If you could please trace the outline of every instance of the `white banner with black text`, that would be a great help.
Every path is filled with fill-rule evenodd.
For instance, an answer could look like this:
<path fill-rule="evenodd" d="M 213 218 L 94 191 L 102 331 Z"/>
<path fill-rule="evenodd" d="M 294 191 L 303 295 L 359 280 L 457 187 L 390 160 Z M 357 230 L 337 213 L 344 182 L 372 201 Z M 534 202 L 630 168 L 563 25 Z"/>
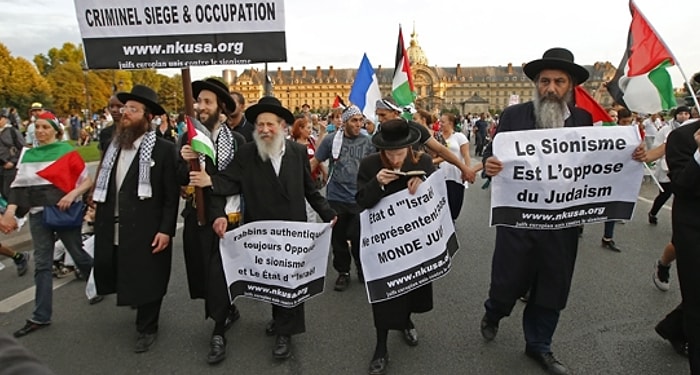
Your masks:
<path fill-rule="evenodd" d="M 643 176 L 643 164 L 632 159 L 632 154 L 642 139 L 636 126 L 594 127 L 590 126 L 505 132 L 496 134 L 493 144 L 493 155 L 503 163 L 503 170 L 493 177 L 491 199 L 491 225 L 536 229 L 560 229 L 598 221 L 615 220 L 629 220 L 632 216 Z"/>
<path fill-rule="evenodd" d="M 232 302 L 237 296 L 241 296 L 266 302 L 285 307 L 293 307 L 316 295 L 323 293 L 331 235 L 331 226 L 327 223 L 290 222 L 285 221 L 257 221 L 239 227 L 226 233 L 220 241 L 220 249 L 224 271 Z"/>
<path fill-rule="evenodd" d="M 361 229 L 360 254 L 369 302 L 374 303 L 383 301 L 403 295 L 447 274 L 451 266 L 451 259 L 459 247 L 447 202 L 446 186 L 443 174 L 439 171 L 434 173 L 419 186 L 415 194 L 411 195 L 406 189 L 383 198 L 373 207 L 362 211 L 360 215 Z"/>

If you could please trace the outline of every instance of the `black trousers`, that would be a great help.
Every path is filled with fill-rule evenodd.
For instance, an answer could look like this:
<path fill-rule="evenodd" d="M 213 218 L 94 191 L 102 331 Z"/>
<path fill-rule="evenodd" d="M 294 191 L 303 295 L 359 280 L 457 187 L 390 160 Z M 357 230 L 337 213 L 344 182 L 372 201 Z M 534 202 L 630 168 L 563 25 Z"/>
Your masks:
<path fill-rule="evenodd" d="M 162 298 L 142 305 L 137 306 L 137 314 L 136 321 L 137 331 L 140 333 L 145 333 L 150 334 L 158 332 L 158 323 L 162 302 Z"/>
<path fill-rule="evenodd" d="M 274 326 L 276 334 L 281 335 L 292 335 L 305 332 L 305 318 L 304 305 L 303 303 L 292 308 L 286 308 L 275 305 L 272 305 L 272 314 L 274 322 Z"/>
<path fill-rule="evenodd" d="M 350 270 L 352 257 L 354 258 L 358 273 L 362 272 L 359 253 L 360 237 L 360 229 L 359 216 L 360 208 L 354 203 L 348 203 L 333 201 L 329 201 L 329 205 L 337 212 L 337 220 L 332 230 L 331 243 L 333 254 L 333 268 L 340 273 L 348 273 Z M 348 239 L 350 242 L 350 247 L 348 247 Z"/>
<path fill-rule="evenodd" d="M 665 203 L 671 196 L 673 194 L 672 189 L 672 184 L 669 182 L 665 183 L 660 183 L 661 187 L 663 188 L 663 192 L 659 190 L 659 193 L 654 200 L 651 210 L 648 212 L 652 215 L 656 215 Z"/>

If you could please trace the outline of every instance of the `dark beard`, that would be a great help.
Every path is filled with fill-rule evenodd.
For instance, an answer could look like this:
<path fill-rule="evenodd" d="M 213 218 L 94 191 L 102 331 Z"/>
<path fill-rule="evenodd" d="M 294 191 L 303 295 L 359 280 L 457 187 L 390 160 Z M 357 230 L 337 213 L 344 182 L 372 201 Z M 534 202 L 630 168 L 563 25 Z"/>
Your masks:
<path fill-rule="evenodd" d="M 134 142 L 141 136 L 147 132 L 150 128 L 150 123 L 147 119 L 143 118 L 129 125 L 125 125 L 122 121 L 118 126 L 114 138 L 117 142 L 120 148 L 129 150 L 134 148 Z"/>
<path fill-rule="evenodd" d="M 572 100 L 572 91 L 568 91 L 561 99 L 554 95 L 540 96 L 539 92 L 536 88 L 533 101 L 535 108 L 536 128 L 559 128 L 564 126 L 565 118 L 565 109 Z"/>
<path fill-rule="evenodd" d="M 205 122 L 201 120 L 201 116 L 198 116 L 198 120 L 212 133 L 216 126 L 219 122 L 219 118 L 221 111 L 217 110 L 215 114 L 209 116 Z"/>

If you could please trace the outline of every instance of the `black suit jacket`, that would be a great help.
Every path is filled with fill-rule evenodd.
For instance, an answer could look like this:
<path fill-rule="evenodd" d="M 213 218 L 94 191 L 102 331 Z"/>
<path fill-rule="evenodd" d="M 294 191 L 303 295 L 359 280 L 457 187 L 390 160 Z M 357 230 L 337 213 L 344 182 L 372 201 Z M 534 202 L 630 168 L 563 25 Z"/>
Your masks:
<path fill-rule="evenodd" d="M 311 176 L 306 146 L 287 140 L 285 140 L 285 152 L 282 158 L 279 176 L 275 172 L 270 160 L 264 161 L 259 157 L 256 142 L 243 144 L 232 161 L 224 171 L 212 177 L 212 189 L 213 195 L 211 211 L 219 217 L 224 217 L 225 196 L 242 193 L 244 205 L 244 222 L 267 220 L 306 221 L 305 198 L 325 222 L 329 222 L 336 214 L 316 188 Z"/>

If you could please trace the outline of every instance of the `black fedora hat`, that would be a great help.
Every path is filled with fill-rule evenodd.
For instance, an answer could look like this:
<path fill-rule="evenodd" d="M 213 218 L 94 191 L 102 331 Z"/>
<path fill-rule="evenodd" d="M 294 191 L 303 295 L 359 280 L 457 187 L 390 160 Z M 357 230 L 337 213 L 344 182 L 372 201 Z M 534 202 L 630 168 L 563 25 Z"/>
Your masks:
<path fill-rule="evenodd" d="M 372 144 L 378 149 L 398 149 L 410 146 L 417 142 L 421 136 L 419 131 L 413 127 L 404 119 L 395 119 L 380 123 L 379 131 L 372 136 Z"/>
<path fill-rule="evenodd" d="M 257 103 L 249 107 L 245 111 L 245 116 L 248 121 L 255 124 L 259 114 L 264 113 L 273 113 L 283 118 L 288 125 L 292 125 L 294 122 L 294 116 L 290 111 L 283 107 L 280 101 L 276 97 L 270 96 L 264 96 Z"/>
<path fill-rule="evenodd" d="M 562 48 L 551 48 L 544 53 L 542 58 L 537 60 L 532 61 L 526 64 L 523 69 L 528 78 L 534 81 L 535 77 L 544 69 L 552 69 L 564 71 L 571 75 L 574 80 L 576 85 L 581 84 L 589 78 L 589 74 L 588 70 L 581 66 L 574 63 L 574 56 L 569 50 Z"/>
<path fill-rule="evenodd" d="M 151 88 L 141 85 L 134 85 L 130 93 L 122 92 L 116 94 L 117 98 L 120 102 L 125 103 L 130 100 L 139 102 L 145 105 L 153 115 L 161 115 L 167 112 L 165 110 L 161 105 L 158 104 L 158 96 Z"/>
<path fill-rule="evenodd" d="M 208 78 L 204 80 L 196 81 L 192 82 L 193 98 L 194 96 L 195 101 L 199 94 L 203 90 L 207 90 L 212 92 L 225 103 L 227 109 L 231 112 L 235 111 L 236 107 L 236 103 L 231 96 L 229 91 L 225 83 L 215 78 Z"/>

